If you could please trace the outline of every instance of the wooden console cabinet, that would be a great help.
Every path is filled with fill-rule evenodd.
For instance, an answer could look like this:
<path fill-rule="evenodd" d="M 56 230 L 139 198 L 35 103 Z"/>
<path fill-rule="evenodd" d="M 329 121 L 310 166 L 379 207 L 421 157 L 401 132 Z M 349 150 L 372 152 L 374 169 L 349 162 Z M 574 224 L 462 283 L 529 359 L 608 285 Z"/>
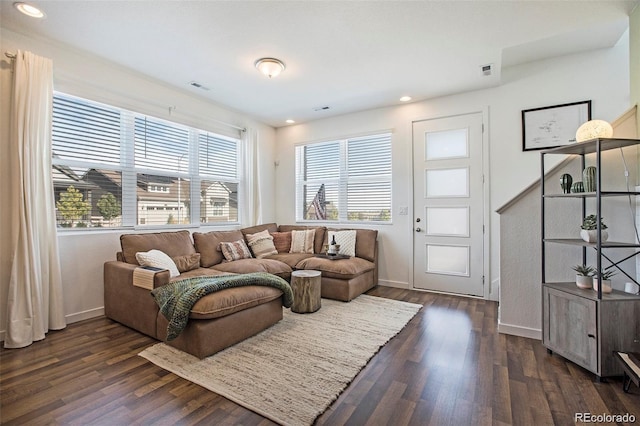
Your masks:
<path fill-rule="evenodd" d="M 597 293 L 590 289 L 586 290 L 579 289 L 574 283 L 544 283 L 543 288 L 543 343 L 550 350 L 568 359 L 601 377 L 622 375 L 622 368 L 615 359 L 614 351 L 640 351 L 640 297 L 619 292 L 602 295 L 602 299 L 598 299 Z"/>

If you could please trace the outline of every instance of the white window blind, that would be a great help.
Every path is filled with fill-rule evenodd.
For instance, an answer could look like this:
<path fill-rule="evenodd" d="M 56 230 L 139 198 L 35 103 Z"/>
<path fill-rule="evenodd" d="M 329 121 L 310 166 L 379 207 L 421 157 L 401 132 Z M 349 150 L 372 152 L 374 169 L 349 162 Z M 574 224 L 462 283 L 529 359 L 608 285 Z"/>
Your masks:
<path fill-rule="evenodd" d="M 115 165 L 120 164 L 120 113 L 118 109 L 76 98 L 58 96 L 54 96 L 53 103 L 53 122 L 52 131 L 54 158 Z"/>
<path fill-rule="evenodd" d="M 57 209 L 56 216 L 58 226 L 69 228 L 87 228 L 180 225 L 195 223 L 238 223 L 238 189 L 240 185 L 238 170 L 240 166 L 239 140 L 211 133 L 179 124 L 56 92 L 53 101 L 52 170 Z M 190 201 L 199 194 L 200 203 Z"/>
<path fill-rule="evenodd" d="M 335 141 L 303 145 L 296 147 L 296 217 L 298 221 L 313 220 L 374 222 L 391 222 L 391 134 L 383 134 Z"/>
<path fill-rule="evenodd" d="M 135 167 L 175 172 L 183 172 L 188 164 L 189 142 L 189 129 L 175 124 L 144 116 L 135 118 Z"/>
<path fill-rule="evenodd" d="M 198 136 L 199 168 L 199 174 L 202 178 L 200 186 L 200 223 L 238 222 L 238 196 L 239 182 L 238 178 L 239 162 L 239 152 L 237 140 L 206 132 Z"/>

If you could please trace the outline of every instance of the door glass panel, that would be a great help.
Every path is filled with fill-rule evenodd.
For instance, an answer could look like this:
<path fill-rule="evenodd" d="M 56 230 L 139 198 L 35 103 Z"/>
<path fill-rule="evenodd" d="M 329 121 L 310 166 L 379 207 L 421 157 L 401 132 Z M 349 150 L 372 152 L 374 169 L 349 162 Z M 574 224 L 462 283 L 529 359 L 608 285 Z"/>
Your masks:
<path fill-rule="evenodd" d="M 447 197 L 468 197 L 469 193 L 468 176 L 468 168 L 453 168 L 451 169 L 427 169 L 425 172 L 426 186 L 426 198 Z"/>
<path fill-rule="evenodd" d="M 427 207 L 426 212 L 426 216 L 427 220 L 426 224 L 427 228 L 426 231 L 427 235 L 441 235 L 463 237 L 469 237 L 469 207 Z"/>
<path fill-rule="evenodd" d="M 451 158 L 469 157 L 468 144 L 468 128 L 463 129 L 458 129 L 426 133 L 425 144 L 426 142 L 425 152 L 426 160 L 433 160 Z"/>
<path fill-rule="evenodd" d="M 469 246 L 457 246 L 437 245 L 427 244 L 427 255 L 426 264 L 428 273 L 434 273 L 450 275 L 465 276 L 469 276 Z"/>

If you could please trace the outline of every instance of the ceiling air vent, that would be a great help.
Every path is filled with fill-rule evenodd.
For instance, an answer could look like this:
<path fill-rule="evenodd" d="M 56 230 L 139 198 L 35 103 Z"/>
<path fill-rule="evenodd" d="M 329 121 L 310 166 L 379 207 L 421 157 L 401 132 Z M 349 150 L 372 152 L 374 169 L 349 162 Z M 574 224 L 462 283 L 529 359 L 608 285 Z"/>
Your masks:
<path fill-rule="evenodd" d="M 316 107 L 312 109 L 315 111 L 319 111 L 328 110 L 331 108 L 328 106 L 319 106 L 321 107 Z"/>
<path fill-rule="evenodd" d="M 192 81 L 188 84 L 196 88 L 201 89 L 207 91 L 211 90 L 207 87 L 195 81 Z"/>
<path fill-rule="evenodd" d="M 483 75 L 487 76 L 491 75 L 492 71 L 492 64 L 482 65 L 481 67 Z"/>

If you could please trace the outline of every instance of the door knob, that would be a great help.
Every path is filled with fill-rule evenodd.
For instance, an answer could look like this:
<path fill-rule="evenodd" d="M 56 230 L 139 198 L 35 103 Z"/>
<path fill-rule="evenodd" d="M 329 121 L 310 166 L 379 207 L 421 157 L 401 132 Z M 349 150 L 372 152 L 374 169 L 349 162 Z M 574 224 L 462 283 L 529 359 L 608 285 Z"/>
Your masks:
<path fill-rule="evenodd" d="M 421 232 L 421 228 L 419 227 L 418 227 L 414 230 L 417 232 Z"/>

